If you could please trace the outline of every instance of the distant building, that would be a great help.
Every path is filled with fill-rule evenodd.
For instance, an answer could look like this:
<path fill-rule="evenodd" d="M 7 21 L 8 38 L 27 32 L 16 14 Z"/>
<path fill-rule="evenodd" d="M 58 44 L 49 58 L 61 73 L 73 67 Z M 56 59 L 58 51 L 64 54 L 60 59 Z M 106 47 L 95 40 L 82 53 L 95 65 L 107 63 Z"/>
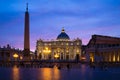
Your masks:
<path fill-rule="evenodd" d="M 82 41 L 78 38 L 74 40 L 70 40 L 69 36 L 66 34 L 64 29 L 62 29 L 61 33 L 58 35 L 56 40 L 46 41 L 45 41 L 41 39 L 37 41 L 36 46 L 37 59 L 42 60 L 73 60 L 77 59 L 78 60 L 80 59 L 81 51 L 81 47 Z"/>
<path fill-rule="evenodd" d="M 102 62 L 100 61 L 105 62 L 120 62 L 120 38 L 108 36 L 98 35 L 92 35 L 92 37 L 87 45 L 86 52 L 88 61 L 95 62 Z"/>
<path fill-rule="evenodd" d="M 18 61 L 19 59 L 19 61 L 23 59 L 23 54 L 22 50 L 16 49 L 15 48 L 11 48 L 11 46 L 10 45 L 6 45 L 8 46 L 0 47 L 0 60 L 1 62 L 10 61 Z"/>

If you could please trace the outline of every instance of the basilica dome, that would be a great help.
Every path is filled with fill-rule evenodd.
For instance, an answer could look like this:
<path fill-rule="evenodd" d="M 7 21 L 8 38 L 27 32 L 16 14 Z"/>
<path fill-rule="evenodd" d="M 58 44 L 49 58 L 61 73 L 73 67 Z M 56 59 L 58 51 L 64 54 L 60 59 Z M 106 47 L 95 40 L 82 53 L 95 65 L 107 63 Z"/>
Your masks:
<path fill-rule="evenodd" d="M 57 36 L 57 40 L 69 40 L 70 39 L 68 35 L 66 34 L 64 29 L 62 29 L 61 33 Z"/>

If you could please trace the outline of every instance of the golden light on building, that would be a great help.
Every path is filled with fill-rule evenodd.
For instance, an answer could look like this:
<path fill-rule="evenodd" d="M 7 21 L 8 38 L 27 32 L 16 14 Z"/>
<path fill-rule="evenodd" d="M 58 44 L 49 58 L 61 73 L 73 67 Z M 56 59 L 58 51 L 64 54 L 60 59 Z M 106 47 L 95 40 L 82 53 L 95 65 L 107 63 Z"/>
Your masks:
<path fill-rule="evenodd" d="M 118 55 L 117 60 L 118 62 L 120 60 Z"/>
<path fill-rule="evenodd" d="M 113 62 L 115 62 L 115 53 L 113 56 Z"/>
<path fill-rule="evenodd" d="M 45 53 L 50 53 L 51 51 L 52 50 L 48 49 L 48 47 L 44 47 L 46 48 L 42 51 Z"/>
<path fill-rule="evenodd" d="M 76 52 L 79 53 L 79 49 L 78 48 Z"/>
<path fill-rule="evenodd" d="M 67 53 L 70 51 L 66 50 Z"/>
<path fill-rule="evenodd" d="M 94 62 L 94 56 L 92 52 L 90 55 L 90 61 L 93 62 Z"/>
<path fill-rule="evenodd" d="M 60 55 L 56 54 L 53 56 L 57 59 L 60 57 L 58 56 Z"/>
<path fill-rule="evenodd" d="M 18 58 L 19 56 L 16 52 L 13 56 L 14 58 Z"/>
<path fill-rule="evenodd" d="M 20 56 L 20 60 L 24 59 L 22 58 L 24 57 Z"/>
<path fill-rule="evenodd" d="M 91 57 L 90 58 L 91 62 L 94 62 L 93 56 Z"/>

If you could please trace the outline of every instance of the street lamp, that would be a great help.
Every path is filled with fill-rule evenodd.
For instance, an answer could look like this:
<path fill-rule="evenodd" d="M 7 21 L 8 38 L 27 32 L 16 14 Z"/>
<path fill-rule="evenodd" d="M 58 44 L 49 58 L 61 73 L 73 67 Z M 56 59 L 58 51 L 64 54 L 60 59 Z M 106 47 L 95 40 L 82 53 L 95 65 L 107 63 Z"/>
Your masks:
<path fill-rule="evenodd" d="M 58 56 L 60 55 L 56 54 L 53 56 L 57 59 L 60 57 Z"/>
<path fill-rule="evenodd" d="M 14 59 L 17 59 L 19 57 L 17 53 L 16 52 L 13 56 Z"/>

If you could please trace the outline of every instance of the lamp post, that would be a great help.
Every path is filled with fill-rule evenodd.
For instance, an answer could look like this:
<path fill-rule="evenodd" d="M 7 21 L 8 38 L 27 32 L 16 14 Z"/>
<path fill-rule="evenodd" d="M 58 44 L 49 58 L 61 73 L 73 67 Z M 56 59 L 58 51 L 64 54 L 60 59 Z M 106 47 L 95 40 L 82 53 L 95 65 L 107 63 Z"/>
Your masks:
<path fill-rule="evenodd" d="M 18 61 L 17 60 L 17 59 L 19 56 L 16 52 L 13 56 L 14 60 Z"/>
<path fill-rule="evenodd" d="M 60 55 L 56 54 L 54 55 L 55 59 L 58 59 L 60 57 L 58 56 Z"/>

